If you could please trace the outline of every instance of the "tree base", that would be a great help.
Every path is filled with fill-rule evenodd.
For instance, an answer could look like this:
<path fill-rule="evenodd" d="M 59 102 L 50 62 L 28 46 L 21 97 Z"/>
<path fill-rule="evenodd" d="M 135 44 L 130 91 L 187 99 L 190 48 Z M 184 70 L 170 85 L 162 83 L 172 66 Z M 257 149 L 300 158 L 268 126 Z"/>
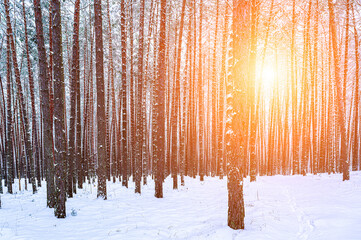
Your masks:
<path fill-rule="evenodd" d="M 233 168 L 229 173 L 228 177 L 228 181 L 227 185 L 228 189 L 228 226 L 233 229 L 244 229 L 244 220 L 245 214 L 243 194 L 243 181 L 239 172 L 238 168 Z"/>

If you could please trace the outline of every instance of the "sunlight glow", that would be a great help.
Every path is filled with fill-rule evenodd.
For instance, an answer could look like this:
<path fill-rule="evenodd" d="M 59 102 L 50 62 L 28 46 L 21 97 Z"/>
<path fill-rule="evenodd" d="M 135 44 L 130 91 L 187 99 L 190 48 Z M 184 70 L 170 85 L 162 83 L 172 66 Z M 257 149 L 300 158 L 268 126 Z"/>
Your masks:
<path fill-rule="evenodd" d="M 275 78 L 275 73 L 274 69 L 271 66 L 267 65 L 263 68 L 262 72 L 261 79 L 262 84 L 265 89 L 269 89 L 273 87 L 274 86 Z"/>

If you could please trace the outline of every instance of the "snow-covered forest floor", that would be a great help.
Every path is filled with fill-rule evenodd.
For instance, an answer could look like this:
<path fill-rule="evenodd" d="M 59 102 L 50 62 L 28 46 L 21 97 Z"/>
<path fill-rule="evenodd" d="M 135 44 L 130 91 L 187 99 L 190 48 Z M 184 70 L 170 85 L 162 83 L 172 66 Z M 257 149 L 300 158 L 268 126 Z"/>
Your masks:
<path fill-rule="evenodd" d="M 8 194 L 2 195 L 2 209 L 0 209 L 0 239 L 10 240 L 15 239 L 157 239 L 314 239 L 361 239 L 361 172 L 352 172 L 350 181 L 343 182 L 340 174 L 328 175 L 288 176 L 258 177 L 257 182 L 250 183 L 248 177 L 245 181 L 245 207 L 246 211 L 245 230 L 231 230 L 227 225 L 227 184 L 226 179 L 220 180 L 216 178 L 206 177 L 203 183 L 199 179 L 185 178 L 186 185 L 181 187 L 177 190 L 172 190 L 172 180 L 167 178 L 164 185 L 164 199 L 158 199 L 154 198 L 154 182 L 149 178 L 149 184 L 142 187 L 142 195 L 134 194 L 134 183 L 127 189 L 118 182 L 114 183 L 108 182 L 108 200 L 96 199 L 96 185 L 87 185 L 71 199 L 67 199 L 67 219 L 58 219 L 53 216 L 53 209 L 46 208 L 46 188 L 42 187 L 37 194 L 33 195 L 30 191 L 22 191 L 12 195 Z"/>

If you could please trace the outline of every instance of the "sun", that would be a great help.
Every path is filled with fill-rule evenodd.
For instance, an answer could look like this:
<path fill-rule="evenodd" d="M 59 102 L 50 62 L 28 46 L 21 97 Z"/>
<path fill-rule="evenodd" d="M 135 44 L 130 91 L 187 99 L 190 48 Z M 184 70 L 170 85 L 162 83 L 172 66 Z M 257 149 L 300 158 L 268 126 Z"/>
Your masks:
<path fill-rule="evenodd" d="M 273 87 L 275 82 L 275 72 L 273 68 L 271 66 L 267 65 L 263 68 L 260 78 L 261 82 L 261 83 L 265 89 L 269 89 Z"/>

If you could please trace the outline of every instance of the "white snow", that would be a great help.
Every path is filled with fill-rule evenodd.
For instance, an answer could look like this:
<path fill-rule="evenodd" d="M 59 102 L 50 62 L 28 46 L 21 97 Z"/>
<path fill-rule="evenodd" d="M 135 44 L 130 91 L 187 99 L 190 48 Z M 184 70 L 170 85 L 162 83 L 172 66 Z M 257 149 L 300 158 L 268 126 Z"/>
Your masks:
<path fill-rule="evenodd" d="M 164 199 L 154 198 L 154 182 L 148 178 L 149 185 L 142 187 L 142 195 L 134 194 L 134 185 L 130 182 L 128 190 L 119 183 L 108 182 L 108 200 L 96 199 L 96 185 L 85 184 L 83 190 L 79 190 L 73 199 L 67 200 L 67 219 L 55 219 L 52 209 L 46 208 L 46 192 L 45 183 L 35 196 L 29 191 L 1 195 L 2 205 L 0 212 L 0 239 L 8 240 L 74 239 L 192 239 L 346 239 L 361 239 L 361 172 L 352 172 L 350 181 L 343 182 L 340 174 L 330 175 L 326 174 L 302 176 L 288 176 L 258 177 L 256 182 L 250 183 L 247 177 L 244 185 L 246 217 L 245 222 L 245 230 L 233 230 L 227 227 L 227 197 L 226 179 L 221 180 L 208 177 L 201 183 L 199 179 L 185 178 L 186 186 L 180 186 L 179 190 L 172 190 L 172 180 L 167 178 L 164 185 Z"/>

